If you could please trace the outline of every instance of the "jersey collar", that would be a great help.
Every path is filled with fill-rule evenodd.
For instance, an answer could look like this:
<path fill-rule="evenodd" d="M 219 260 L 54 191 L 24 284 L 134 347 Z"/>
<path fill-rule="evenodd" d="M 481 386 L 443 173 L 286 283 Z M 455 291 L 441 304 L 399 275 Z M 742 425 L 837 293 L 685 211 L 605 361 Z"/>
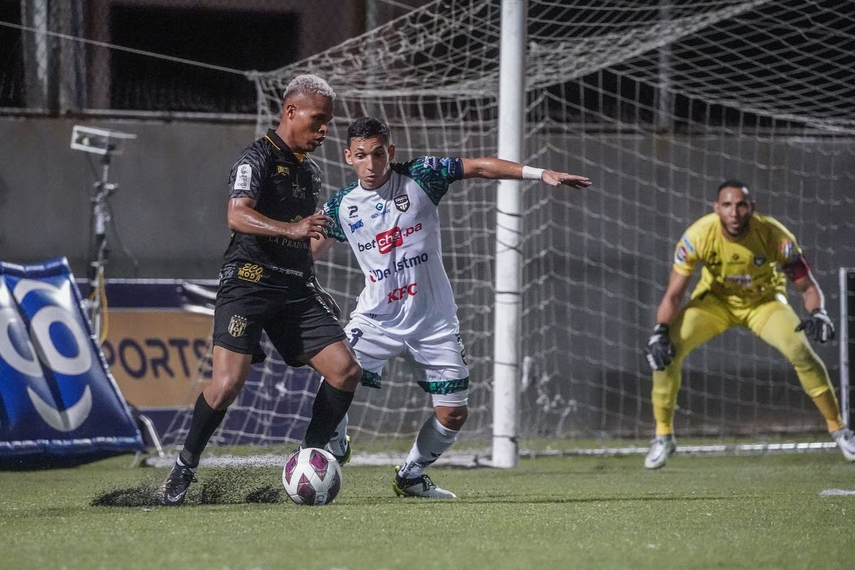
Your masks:
<path fill-rule="evenodd" d="M 279 136 L 274 129 L 269 128 L 265 137 L 277 150 L 287 157 L 289 156 L 293 156 L 297 163 L 302 163 L 306 156 L 305 154 L 292 151 L 288 146 Z"/>
<path fill-rule="evenodd" d="M 392 179 L 395 172 L 390 170 L 389 177 L 382 185 L 374 189 L 367 189 L 362 185 L 360 180 L 357 178 L 358 187 L 362 190 L 366 192 L 374 192 L 378 194 L 382 194 L 388 190 L 391 186 Z"/>

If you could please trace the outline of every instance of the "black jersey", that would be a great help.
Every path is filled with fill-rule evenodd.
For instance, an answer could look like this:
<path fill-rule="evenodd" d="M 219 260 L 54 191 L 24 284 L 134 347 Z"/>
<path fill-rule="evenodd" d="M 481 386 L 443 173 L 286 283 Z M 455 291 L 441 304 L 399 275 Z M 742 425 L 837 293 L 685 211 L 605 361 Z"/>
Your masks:
<path fill-rule="evenodd" d="M 310 158 L 295 155 L 271 128 L 266 136 L 250 144 L 233 167 L 229 179 L 230 199 L 246 197 L 256 201 L 255 210 L 273 220 L 294 223 L 317 212 L 321 181 L 319 168 Z M 264 236 L 233 232 L 220 275 L 220 280 L 235 279 L 276 287 L 290 287 L 304 284 L 313 275 L 313 264 L 309 240 L 293 240 L 283 237 Z"/>

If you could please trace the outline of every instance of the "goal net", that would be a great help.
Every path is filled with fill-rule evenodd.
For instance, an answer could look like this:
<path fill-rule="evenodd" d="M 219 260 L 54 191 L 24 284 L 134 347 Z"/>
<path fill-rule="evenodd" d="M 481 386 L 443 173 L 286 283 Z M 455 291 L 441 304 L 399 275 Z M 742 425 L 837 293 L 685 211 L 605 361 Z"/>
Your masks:
<path fill-rule="evenodd" d="M 521 437 L 562 440 L 568 448 L 590 440 L 640 442 L 652 435 L 651 375 L 642 353 L 669 275 L 675 244 L 687 226 L 709 211 L 721 180 L 737 177 L 755 190 L 759 211 L 776 217 L 798 236 L 834 314 L 838 266 L 855 264 L 853 221 L 855 162 L 855 25 L 849 1 L 836 0 L 612 2 L 529 0 L 527 30 L 525 163 L 590 176 L 594 185 L 586 190 L 556 189 L 527 181 L 523 191 L 523 284 Z M 374 115 L 389 123 L 399 159 L 424 155 L 495 156 L 497 151 L 500 24 L 500 0 L 436 0 L 408 15 L 318 55 L 273 72 L 256 74 L 259 133 L 278 123 L 283 87 L 299 73 L 317 73 L 337 90 L 336 117 L 326 143 L 316 154 L 328 195 L 355 179 L 342 157 L 347 127 L 357 116 Z M 697 350 L 685 362 L 675 427 L 679 435 L 766 438 L 780 433 L 821 435 L 825 423 L 803 392 L 789 363 L 747 331 L 732 330 Z M 471 369 L 470 416 L 461 438 L 487 441 L 491 435 L 493 337 L 495 236 L 495 183 L 470 179 L 455 184 L 440 206 L 446 267 L 454 289 Z M 357 439 L 396 437 L 410 440 L 430 412 L 430 402 L 403 363 L 394 361 L 385 370 L 383 390 L 360 388 L 351 410 L 351 429 Z M 292 372 L 276 367 L 252 374 L 258 391 L 244 393 L 232 414 L 256 414 L 275 424 L 310 410 L 311 391 L 276 390 Z M 349 314 L 365 282 L 347 246 L 340 245 L 318 267 L 318 276 Z M 816 348 L 836 382 L 840 367 L 835 344 Z M 221 442 L 256 436 L 241 429 L 221 431 Z M 799 296 L 791 290 L 790 301 L 801 311 Z"/>

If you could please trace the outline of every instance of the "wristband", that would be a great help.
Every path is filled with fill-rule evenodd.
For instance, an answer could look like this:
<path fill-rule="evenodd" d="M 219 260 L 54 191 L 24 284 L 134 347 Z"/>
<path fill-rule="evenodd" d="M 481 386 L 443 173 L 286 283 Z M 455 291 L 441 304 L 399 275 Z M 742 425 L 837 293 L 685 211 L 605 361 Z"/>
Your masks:
<path fill-rule="evenodd" d="M 541 180 L 542 175 L 545 171 L 545 169 L 536 168 L 528 166 L 522 166 L 522 179 L 527 180 Z"/>

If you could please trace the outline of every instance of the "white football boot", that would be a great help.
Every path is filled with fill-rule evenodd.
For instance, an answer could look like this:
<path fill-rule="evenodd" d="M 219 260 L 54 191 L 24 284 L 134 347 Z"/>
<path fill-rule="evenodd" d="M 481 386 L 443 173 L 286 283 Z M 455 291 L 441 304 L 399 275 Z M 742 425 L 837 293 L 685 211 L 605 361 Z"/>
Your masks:
<path fill-rule="evenodd" d="M 672 433 L 667 435 L 657 436 L 651 441 L 651 445 L 644 462 L 645 469 L 658 469 L 664 466 L 667 460 L 676 450 L 676 442 Z"/>
<path fill-rule="evenodd" d="M 351 439 L 350 435 L 346 435 L 342 440 L 332 440 L 325 446 L 325 450 L 329 451 L 334 456 L 341 466 L 343 466 L 350 462 L 353 453 L 351 444 L 350 443 Z"/>
<path fill-rule="evenodd" d="M 847 461 L 851 462 L 855 461 L 855 437 L 850 429 L 842 428 L 831 433 L 832 438 L 834 439 Z"/>
<path fill-rule="evenodd" d="M 455 499 L 456 495 L 449 491 L 440 488 L 434 484 L 426 474 L 413 478 L 405 478 L 398 475 L 401 466 L 395 466 L 396 475 L 395 480 L 392 485 L 394 491 L 397 496 L 407 496 L 437 499 Z"/>

